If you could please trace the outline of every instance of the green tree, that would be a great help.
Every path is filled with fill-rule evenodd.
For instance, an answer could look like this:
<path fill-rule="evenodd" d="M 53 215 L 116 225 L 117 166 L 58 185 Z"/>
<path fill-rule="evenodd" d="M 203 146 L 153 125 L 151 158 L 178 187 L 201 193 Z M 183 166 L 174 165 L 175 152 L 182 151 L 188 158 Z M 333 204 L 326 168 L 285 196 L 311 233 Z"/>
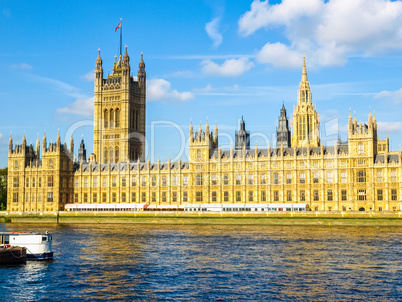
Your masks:
<path fill-rule="evenodd" d="M 7 205 L 7 184 L 8 168 L 3 168 L 5 169 L 0 169 L 0 211 L 2 211 L 6 209 Z"/>

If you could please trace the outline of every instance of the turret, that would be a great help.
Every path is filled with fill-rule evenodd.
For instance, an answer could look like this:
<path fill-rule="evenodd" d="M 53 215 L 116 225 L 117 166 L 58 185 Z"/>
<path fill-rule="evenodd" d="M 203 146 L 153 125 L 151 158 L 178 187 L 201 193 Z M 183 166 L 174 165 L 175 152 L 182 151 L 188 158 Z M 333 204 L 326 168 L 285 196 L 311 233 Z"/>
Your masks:
<path fill-rule="evenodd" d="M 192 139 L 193 139 L 193 129 L 192 120 L 190 123 L 189 134 L 189 138 Z"/>
<path fill-rule="evenodd" d="M 42 144 L 42 154 L 45 154 L 46 153 L 47 141 L 46 137 L 46 133 L 45 132 L 43 137 Z"/>
<path fill-rule="evenodd" d="M 38 134 L 36 142 L 36 154 L 38 160 L 40 157 L 40 147 L 39 134 Z"/>
<path fill-rule="evenodd" d="M 103 68 L 102 64 L 103 64 L 100 54 L 100 49 L 98 49 L 98 56 L 96 60 L 95 75 L 95 87 L 100 87 L 102 86 L 103 74 Z"/>
<path fill-rule="evenodd" d="M 245 128 L 245 123 L 242 116 L 242 118 L 240 122 L 240 130 L 235 132 L 235 149 L 238 150 L 246 149 L 250 149 L 250 135 L 249 131 L 246 131 Z"/>
<path fill-rule="evenodd" d="M 58 131 L 56 143 L 57 149 L 57 151 L 59 151 L 61 147 L 61 143 L 60 132 Z"/>
<path fill-rule="evenodd" d="M 13 149 L 13 141 L 11 133 L 10 132 L 9 145 L 9 153 L 12 153 Z"/>
<path fill-rule="evenodd" d="M 286 110 L 284 106 L 284 104 L 281 110 L 281 115 L 278 122 L 277 137 L 277 142 L 276 144 L 277 148 L 281 145 L 282 145 L 286 148 L 291 147 L 290 132 L 288 125 L 288 120 L 286 114 Z"/>
<path fill-rule="evenodd" d="M 215 123 L 214 134 L 214 143 L 217 148 L 218 145 L 218 130 L 217 123 Z"/>
<path fill-rule="evenodd" d="M 84 141 L 84 139 L 82 138 L 80 146 L 78 153 L 78 161 L 81 162 L 86 162 L 86 151 Z"/>
<path fill-rule="evenodd" d="M 146 82 L 146 78 L 145 65 L 143 58 L 143 53 L 141 53 L 141 59 L 139 65 L 138 75 L 138 79 L 139 85 L 140 87 L 145 89 Z"/>
<path fill-rule="evenodd" d="M 72 135 L 71 134 L 70 143 L 70 151 L 73 155 L 74 151 L 74 140 Z"/>

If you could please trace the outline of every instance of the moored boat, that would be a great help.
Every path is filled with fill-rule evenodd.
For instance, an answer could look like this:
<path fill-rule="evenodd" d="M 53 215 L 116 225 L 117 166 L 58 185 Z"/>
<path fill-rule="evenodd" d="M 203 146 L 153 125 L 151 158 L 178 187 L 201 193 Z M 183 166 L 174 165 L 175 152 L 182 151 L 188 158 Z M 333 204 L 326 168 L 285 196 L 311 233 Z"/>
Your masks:
<path fill-rule="evenodd" d="M 26 248 L 26 260 L 53 260 L 52 241 L 52 235 L 47 232 L 46 233 L 30 232 L 0 232 L 0 246 L 10 246 L 21 247 Z"/>
<path fill-rule="evenodd" d="M 26 262 L 26 248 L 24 247 L 16 247 L 7 245 L 4 245 L 0 246 L 0 265 L 17 264 L 22 264 Z"/>

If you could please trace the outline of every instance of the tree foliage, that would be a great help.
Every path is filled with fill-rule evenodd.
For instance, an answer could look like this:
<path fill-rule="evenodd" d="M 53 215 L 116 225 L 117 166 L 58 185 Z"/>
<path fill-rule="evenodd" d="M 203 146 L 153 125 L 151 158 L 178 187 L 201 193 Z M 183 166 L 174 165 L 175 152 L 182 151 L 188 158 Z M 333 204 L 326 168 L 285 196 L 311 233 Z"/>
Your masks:
<path fill-rule="evenodd" d="M 7 184 L 8 168 L 3 168 L 5 169 L 0 169 L 0 211 L 3 210 L 5 210 L 7 206 Z"/>

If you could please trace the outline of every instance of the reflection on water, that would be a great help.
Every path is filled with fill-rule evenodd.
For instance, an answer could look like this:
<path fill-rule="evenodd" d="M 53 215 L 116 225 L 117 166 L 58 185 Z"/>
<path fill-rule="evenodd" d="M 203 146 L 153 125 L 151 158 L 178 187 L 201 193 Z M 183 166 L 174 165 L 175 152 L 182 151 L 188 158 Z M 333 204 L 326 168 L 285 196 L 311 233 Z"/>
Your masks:
<path fill-rule="evenodd" d="M 36 226 L 12 224 L 0 226 L 0 231 L 11 230 L 48 230 L 53 233 L 55 260 L 51 262 L 29 262 L 25 265 L 0 268 L 0 294 L 6 301 L 23 300 L 29 301 L 46 300 L 160 300 L 235 300 L 358 300 L 362 299 L 391 301 L 400 299 L 402 288 L 401 228 L 351 227 L 241 226 L 213 226 L 100 225 Z"/>

